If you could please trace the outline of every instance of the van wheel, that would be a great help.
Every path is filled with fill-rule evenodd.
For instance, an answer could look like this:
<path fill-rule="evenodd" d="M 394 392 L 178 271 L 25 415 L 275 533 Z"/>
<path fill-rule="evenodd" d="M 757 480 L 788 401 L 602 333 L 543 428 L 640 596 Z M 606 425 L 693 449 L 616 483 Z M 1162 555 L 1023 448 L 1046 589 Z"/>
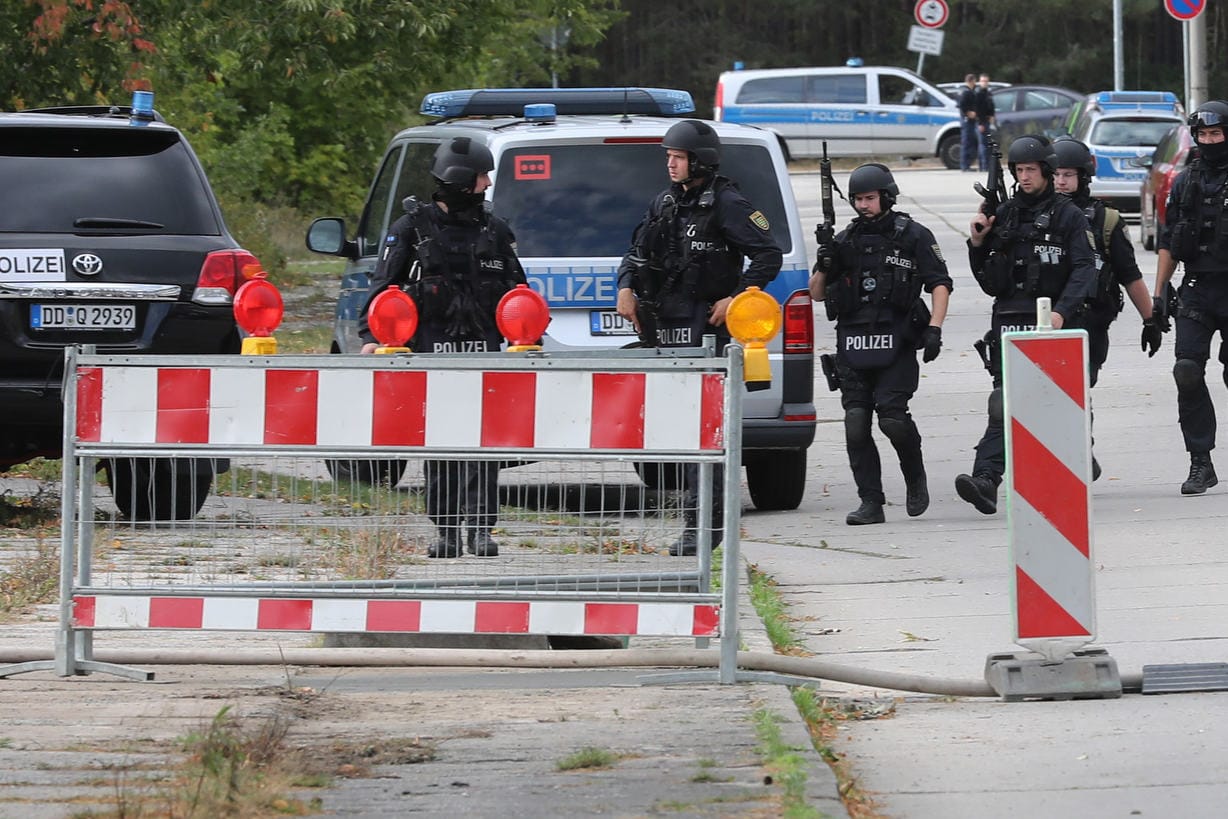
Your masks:
<path fill-rule="evenodd" d="M 326 467 L 334 479 L 340 481 L 356 481 L 372 485 L 395 487 L 400 481 L 408 464 L 404 459 L 372 460 L 356 459 L 354 460 L 326 460 Z"/>
<path fill-rule="evenodd" d="M 773 450 L 744 455 L 749 494 L 756 508 L 763 511 L 793 510 L 799 506 L 804 495 L 806 479 L 806 450 Z"/>
<path fill-rule="evenodd" d="M 190 520 L 200 511 L 211 490 L 213 475 L 212 467 L 195 459 L 143 458 L 106 459 L 103 465 L 114 500 L 122 516 L 131 521 L 149 522 L 167 520 Z"/>
<path fill-rule="evenodd" d="M 958 170 L 960 166 L 961 143 L 959 131 L 947 136 L 941 141 L 938 151 L 938 155 L 947 169 Z"/>
<path fill-rule="evenodd" d="M 684 488 L 684 472 L 682 464 L 674 463 L 658 463 L 634 462 L 633 467 L 647 488 L 660 491 L 675 491 Z"/>

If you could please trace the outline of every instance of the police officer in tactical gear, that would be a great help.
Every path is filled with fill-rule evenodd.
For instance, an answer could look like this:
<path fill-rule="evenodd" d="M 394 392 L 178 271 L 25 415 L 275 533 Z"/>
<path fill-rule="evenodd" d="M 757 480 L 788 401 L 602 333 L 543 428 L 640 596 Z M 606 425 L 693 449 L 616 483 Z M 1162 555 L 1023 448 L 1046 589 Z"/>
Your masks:
<path fill-rule="evenodd" d="M 1089 335 L 1089 384 L 1094 387 L 1109 350 L 1109 327 L 1124 306 L 1122 288 L 1142 319 L 1141 349 L 1153 357 L 1161 346 L 1162 333 L 1153 315 L 1152 300 L 1136 262 L 1133 246 L 1120 213 L 1090 195 L 1090 180 L 1095 174 L 1095 160 L 1087 146 L 1072 137 L 1060 137 L 1052 143 L 1058 164 L 1052 181 L 1058 193 L 1068 195 L 1083 212 L 1089 224 L 1099 265 L 1099 269 L 1092 297 L 1087 302 L 1081 325 Z M 1093 480 L 1098 479 L 1100 472 L 1099 462 L 1093 457 Z"/>
<path fill-rule="evenodd" d="M 732 181 L 718 173 L 721 149 L 719 136 L 708 122 L 684 119 L 668 129 L 662 142 L 671 186 L 656 196 L 633 234 L 631 247 L 619 267 L 617 309 L 620 315 L 632 322 L 644 343 L 661 347 L 699 347 L 705 334 L 715 335 L 721 349 L 730 340 L 724 318 L 733 296 L 751 286 L 764 287 L 777 276 L 783 255 L 771 232 L 769 220 L 744 197 Z M 669 548 L 672 555 L 694 555 L 697 548 L 697 465 L 691 464 L 685 467 L 686 502 L 685 527 L 682 537 Z M 715 471 L 712 546 L 720 542 L 723 513 L 720 469 Z"/>
<path fill-rule="evenodd" d="M 918 348 L 927 363 L 937 358 L 941 348 L 941 330 L 953 284 L 933 233 L 906 214 L 893 209 L 900 191 L 889 169 L 880 163 L 869 163 L 853 170 L 847 187 L 858 216 L 835 239 L 835 248 L 819 248 L 819 257 L 831 259 L 830 270 L 816 263 L 809 285 L 813 299 L 825 301 L 828 318 L 837 321 L 836 365 L 843 407 L 847 451 L 861 504 L 845 518 L 848 525 L 884 523 L 881 459 L 872 437 L 872 417 L 877 411 L 879 427 L 897 452 L 906 485 L 906 511 L 909 516 L 920 516 L 930 505 L 919 431 L 907 407 L 919 384 Z M 931 294 L 932 314 L 920 297 L 923 290 Z"/>
<path fill-rule="evenodd" d="M 366 319 L 372 299 L 391 285 L 403 287 L 414 300 L 419 310 L 419 327 L 410 346 L 420 353 L 498 352 L 503 341 L 493 315 L 502 295 L 527 279 L 516 255 L 514 235 L 506 223 L 488 212 L 484 194 L 491 184 L 489 173 L 495 165 L 489 148 L 467 137 L 454 137 L 443 142 L 434 153 L 431 172 L 438 185 L 430 203 L 422 203 L 411 197 L 404 200 L 405 213 L 391 227 L 370 283 L 369 298 L 358 323 L 364 353 L 374 352 L 377 346 Z M 498 462 L 428 460 L 424 462 L 427 513 L 438 529 L 438 539 L 427 549 L 430 558 L 460 557 L 466 534 L 470 554 L 496 557 L 499 545 L 490 537 L 498 513 Z"/>
<path fill-rule="evenodd" d="M 1087 219 L 1070 198 L 1057 192 L 1051 181 L 1058 161 L 1051 142 L 1042 135 L 1025 135 L 1013 141 L 1008 152 L 1008 167 L 1016 184 L 1012 195 L 991 217 L 979 212 L 972 222 L 968 244 L 971 270 L 981 290 L 994 298 L 991 329 L 987 336 L 987 366 L 993 378 L 993 390 L 989 396 L 987 429 L 977 446 L 973 473 L 956 476 L 955 487 L 959 496 L 984 514 L 994 514 L 997 507 L 997 490 L 1005 471 L 1000 336 L 1005 331 L 1035 329 L 1037 298 L 1048 297 L 1052 304 L 1053 329 L 1080 327 L 1084 305 L 1093 295 L 1098 271 Z"/>
<path fill-rule="evenodd" d="M 1163 330 L 1170 329 L 1166 294 L 1178 261 L 1184 265 L 1184 274 L 1177 295 L 1174 379 L 1177 387 L 1178 418 L 1191 463 L 1188 479 L 1181 486 L 1181 494 L 1201 494 L 1218 482 L 1210 454 L 1215 445 L 1216 416 L 1205 378 L 1213 335 L 1220 332 L 1222 345 L 1228 339 L 1228 101 L 1216 100 L 1201 104 L 1188 120 L 1198 154 L 1175 180 L 1168 197 L 1165 224 L 1158 238 L 1158 259 L 1154 300 Z M 1219 358 L 1228 382 L 1228 346 L 1222 346 Z"/>

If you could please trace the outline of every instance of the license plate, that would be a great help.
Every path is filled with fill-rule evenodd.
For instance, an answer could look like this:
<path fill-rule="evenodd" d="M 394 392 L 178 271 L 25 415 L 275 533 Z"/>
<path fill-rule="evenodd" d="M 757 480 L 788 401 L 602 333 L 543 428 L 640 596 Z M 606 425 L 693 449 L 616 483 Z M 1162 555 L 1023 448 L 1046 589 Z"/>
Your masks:
<path fill-rule="evenodd" d="M 35 304 L 31 306 L 30 321 L 32 329 L 121 330 L 130 330 L 136 327 L 135 306 L 130 304 Z"/>
<path fill-rule="evenodd" d="M 614 311 L 607 311 L 591 310 L 590 315 L 591 335 L 624 336 L 632 336 L 636 334 L 633 324 Z"/>

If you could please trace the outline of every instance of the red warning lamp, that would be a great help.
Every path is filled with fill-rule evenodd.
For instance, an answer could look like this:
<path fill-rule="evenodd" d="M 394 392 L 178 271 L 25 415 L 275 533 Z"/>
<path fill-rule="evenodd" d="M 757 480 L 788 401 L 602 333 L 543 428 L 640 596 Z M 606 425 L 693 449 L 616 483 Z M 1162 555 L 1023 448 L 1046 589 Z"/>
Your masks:
<path fill-rule="evenodd" d="M 549 309 L 546 301 L 541 295 L 524 284 L 520 284 L 503 295 L 496 308 L 496 323 L 501 333 L 509 342 L 508 352 L 540 350 L 541 346 L 537 343 L 542 337 L 550 321 Z"/>
<path fill-rule="evenodd" d="M 406 345 L 415 333 L 419 322 L 418 310 L 412 298 L 394 284 L 389 287 L 373 299 L 368 314 L 368 322 L 371 332 L 381 344 L 376 353 L 394 353 L 411 351 Z"/>
<path fill-rule="evenodd" d="M 275 354 L 277 350 L 276 340 L 271 334 L 281 323 L 284 313 L 283 301 L 278 288 L 262 276 L 247 280 L 238 290 L 234 299 L 233 309 L 236 321 L 248 335 L 242 342 L 241 354 L 254 355 Z"/>

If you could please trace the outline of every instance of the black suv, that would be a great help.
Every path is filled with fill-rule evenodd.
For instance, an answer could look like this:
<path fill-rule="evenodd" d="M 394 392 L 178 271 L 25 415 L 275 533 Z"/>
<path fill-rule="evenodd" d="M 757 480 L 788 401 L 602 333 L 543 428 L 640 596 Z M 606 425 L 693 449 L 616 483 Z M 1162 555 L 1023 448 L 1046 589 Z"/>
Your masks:
<path fill-rule="evenodd" d="M 238 354 L 241 344 L 231 300 L 239 285 L 261 269 L 258 260 L 232 239 L 199 161 L 182 134 L 150 110 L 90 105 L 0 114 L 0 470 L 39 456 L 55 458 L 62 454 L 63 412 L 61 393 L 65 347 L 88 343 L 100 354 Z M 134 520 L 187 519 L 195 515 L 207 497 L 214 473 L 225 462 L 164 459 L 117 459 L 104 464 L 120 513 Z"/>

